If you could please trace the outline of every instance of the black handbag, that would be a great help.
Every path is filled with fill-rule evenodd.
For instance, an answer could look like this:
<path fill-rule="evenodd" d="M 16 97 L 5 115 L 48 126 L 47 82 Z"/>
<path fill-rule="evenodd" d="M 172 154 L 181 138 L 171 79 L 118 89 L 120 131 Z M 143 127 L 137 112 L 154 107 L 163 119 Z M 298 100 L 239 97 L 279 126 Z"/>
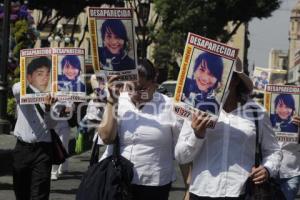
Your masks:
<path fill-rule="evenodd" d="M 65 161 L 69 156 L 69 155 L 63 145 L 58 135 L 57 134 L 54 129 L 50 129 L 51 136 L 52 142 L 52 164 L 59 165 L 65 162 Z"/>
<path fill-rule="evenodd" d="M 90 166 L 86 173 L 84 175 L 79 186 L 76 196 L 76 200 L 132 200 L 131 189 L 131 183 L 133 176 L 133 164 L 127 159 L 120 155 L 119 144 L 119 140 L 118 136 L 117 136 L 113 145 L 113 154 L 99 162 Z"/>
<path fill-rule="evenodd" d="M 51 141 L 52 153 L 52 164 L 57 165 L 59 165 L 63 163 L 69 156 L 69 155 L 63 145 L 59 137 L 55 131 L 54 129 L 50 129 L 51 138 L 52 142 Z M 35 104 L 36 108 L 37 108 L 38 112 L 41 116 L 41 117 L 43 120 L 44 112 L 40 106 L 39 104 Z"/>
<path fill-rule="evenodd" d="M 254 184 L 254 183 L 251 178 L 248 178 L 245 184 L 245 200 L 285 200 L 285 197 L 282 191 L 281 191 L 279 183 L 274 179 L 273 178 L 269 178 L 268 180 L 261 184 Z M 261 145 L 259 141 L 259 131 L 257 113 L 256 109 L 254 109 L 253 114 L 255 119 L 256 133 L 256 137 L 255 158 L 255 167 L 259 167 L 260 164 L 262 160 L 262 156 Z"/>

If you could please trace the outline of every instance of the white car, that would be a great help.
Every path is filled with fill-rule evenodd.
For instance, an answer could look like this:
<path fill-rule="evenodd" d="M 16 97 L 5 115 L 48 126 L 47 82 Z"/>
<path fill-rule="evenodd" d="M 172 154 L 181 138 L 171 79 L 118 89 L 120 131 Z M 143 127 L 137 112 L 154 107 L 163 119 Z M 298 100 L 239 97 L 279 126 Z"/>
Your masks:
<path fill-rule="evenodd" d="M 174 95 L 177 82 L 178 81 L 172 80 L 168 80 L 160 84 L 160 86 L 158 88 L 158 92 L 162 93 L 170 97 L 173 97 Z"/>

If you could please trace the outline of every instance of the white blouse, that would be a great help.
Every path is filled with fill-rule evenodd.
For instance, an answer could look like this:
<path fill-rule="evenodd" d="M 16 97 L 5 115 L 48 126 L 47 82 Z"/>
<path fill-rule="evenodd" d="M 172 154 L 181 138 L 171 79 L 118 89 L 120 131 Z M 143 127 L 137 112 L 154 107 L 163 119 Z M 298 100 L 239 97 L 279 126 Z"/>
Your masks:
<path fill-rule="evenodd" d="M 135 106 L 131 101 L 127 93 L 122 93 L 119 99 L 118 118 L 118 132 L 120 140 L 120 147 L 121 155 L 128 159 L 134 164 L 134 175 L 132 183 L 134 184 L 152 186 L 158 186 L 165 185 L 174 180 L 175 174 L 173 160 L 174 162 L 174 149 L 180 130 L 182 124 L 182 120 L 178 119 L 173 112 L 172 100 L 166 96 L 159 93 L 155 93 L 153 99 L 145 104 L 143 108 L 139 110 Z M 112 153 L 112 147 L 110 144 L 102 158 L 103 159 Z"/>
<path fill-rule="evenodd" d="M 256 134 L 253 113 L 249 108 L 249 104 L 254 105 L 258 108 L 260 139 L 262 146 L 263 158 L 262 165 L 267 168 L 271 175 L 274 176 L 278 173 L 281 156 L 280 148 L 276 140 L 268 117 L 262 109 L 251 100 L 247 104 L 229 113 L 222 110 L 218 120 L 214 129 L 206 129 L 206 135 L 204 139 L 198 139 L 194 134 L 190 123 L 185 122 L 179 137 L 175 150 L 175 157 L 181 163 L 187 163 L 193 161 L 192 178 L 190 188 L 190 192 L 198 196 L 219 197 L 237 197 L 244 193 L 244 184 L 250 173 L 255 161 L 255 139 Z"/>

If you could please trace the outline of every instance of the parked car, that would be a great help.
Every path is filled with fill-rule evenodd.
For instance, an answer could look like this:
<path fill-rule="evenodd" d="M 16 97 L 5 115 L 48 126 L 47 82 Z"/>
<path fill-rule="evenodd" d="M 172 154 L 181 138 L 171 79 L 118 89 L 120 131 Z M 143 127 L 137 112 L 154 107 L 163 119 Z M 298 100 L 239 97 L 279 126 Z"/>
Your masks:
<path fill-rule="evenodd" d="M 158 88 L 158 92 L 162 93 L 170 97 L 173 97 L 174 95 L 177 81 L 173 80 L 168 80 L 160 84 Z"/>

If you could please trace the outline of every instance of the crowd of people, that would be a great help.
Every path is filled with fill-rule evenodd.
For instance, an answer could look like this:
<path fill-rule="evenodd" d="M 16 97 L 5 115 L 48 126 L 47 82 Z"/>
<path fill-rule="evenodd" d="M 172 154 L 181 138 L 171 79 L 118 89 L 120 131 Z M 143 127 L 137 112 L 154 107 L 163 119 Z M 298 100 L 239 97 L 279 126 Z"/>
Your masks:
<path fill-rule="evenodd" d="M 214 128 L 210 128 L 211 118 L 207 112 L 201 111 L 194 112 L 191 121 L 178 117 L 173 111 L 173 101 L 168 97 L 156 91 L 158 74 L 156 69 L 150 61 L 145 59 L 137 67 L 139 78 L 137 82 L 120 82 L 117 75 L 110 77 L 106 84 L 103 78 L 92 77 L 96 82 L 93 87 L 93 99 L 89 102 L 86 116 L 82 120 L 81 124 L 93 123 L 97 126 L 95 138 L 100 137 L 99 146 L 106 143 L 107 147 L 100 161 L 112 154 L 112 145 L 117 138 L 120 143 L 120 154 L 134 164 L 132 185 L 132 200 L 168 200 L 172 183 L 175 179 L 174 159 L 183 167 L 190 164 L 189 200 L 224 199 L 244 199 L 245 189 L 245 183 L 249 177 L 256 184 L 262 184 L 271 177 L 277 178 L 285 195 L 287 200 L 291 200 L 295 198 L 300 185 L 299 144 L 281 143 L 276 140 L 273 129 L 277 124 L 273 123 L 263 107 L 250 98 L 253 87 L 252 80 L 244 73 L 241 63 L 237 61 L 234 68 L 228 88 L 229 92 Z M 50 190 L 50 180 L 57 180 L 59 175 L 69 170 L 67 161 L 59 166 L 51 166 L 51 139 L 49 129 L 55 129 L 60 136 L 67 150 L 68 139 L 70 128 L 66 120 L 52 119 L 51 112 L 63 117 L 62 113 L 71 112 L 74 106 L 57 101 L 48 94 L 45 103 L 24 105 L 19 103 L 20 95 L 20 83 L 16 83 L 13 87 L 13 93 L 16 99 L 18 115 L 14 133 L 17 138 L 17 142 L 13 155 L 13 173 L 14 189 L 17 200 L 42 199 L 48 199 Z M 194 81 L 197 88 L 185 88 L 186 100 L 193 93 L 201 95 L 197 103 L 209 98 L 211 92 L 219 86 L 223 68 L 223 62 L 207 52 L 196 59 L 194 70 L 194 77 L 187 81 Z M 49 59 L 44 58 L 29 65 L 27 72 L 30 82 L 30 93 L 46 91 L 45 83 L 49 83 Z M 278 97 L 275 101 L 276 117 L 282 120 L 280 126 L 287 125 L 297 129 L 300 124 L 300 117 L 295 113 L 291 98 L 287 95 Z M 66 57 L 61 61 L 64 72 L 68 80 L 75 79 L 80 71 L 77 58 Z M 254 168 L 255 158 L 256 119 L 258 123 L 262 155 L 262 164 Z M 114 28 L 107 25 L 104 29 L 104 34 L 116 35 Z M 67 74 L 70 69 L 75 69 L 72 77 Z M 64 105 L 62 109 L 56 109 L 57 105 Z M 254 117 L 254 112 L 258 113 L 258 119 Z M 102 102 L 106 106 L 96 106 Z M 186 173 L 183 180 L 187 180 Z M 42 69 L 41 73 L 35 72 Z M 40 109 L 44 110 L 41 115 Z M 203 80 L 204 75 L 207 79 Z"/>

